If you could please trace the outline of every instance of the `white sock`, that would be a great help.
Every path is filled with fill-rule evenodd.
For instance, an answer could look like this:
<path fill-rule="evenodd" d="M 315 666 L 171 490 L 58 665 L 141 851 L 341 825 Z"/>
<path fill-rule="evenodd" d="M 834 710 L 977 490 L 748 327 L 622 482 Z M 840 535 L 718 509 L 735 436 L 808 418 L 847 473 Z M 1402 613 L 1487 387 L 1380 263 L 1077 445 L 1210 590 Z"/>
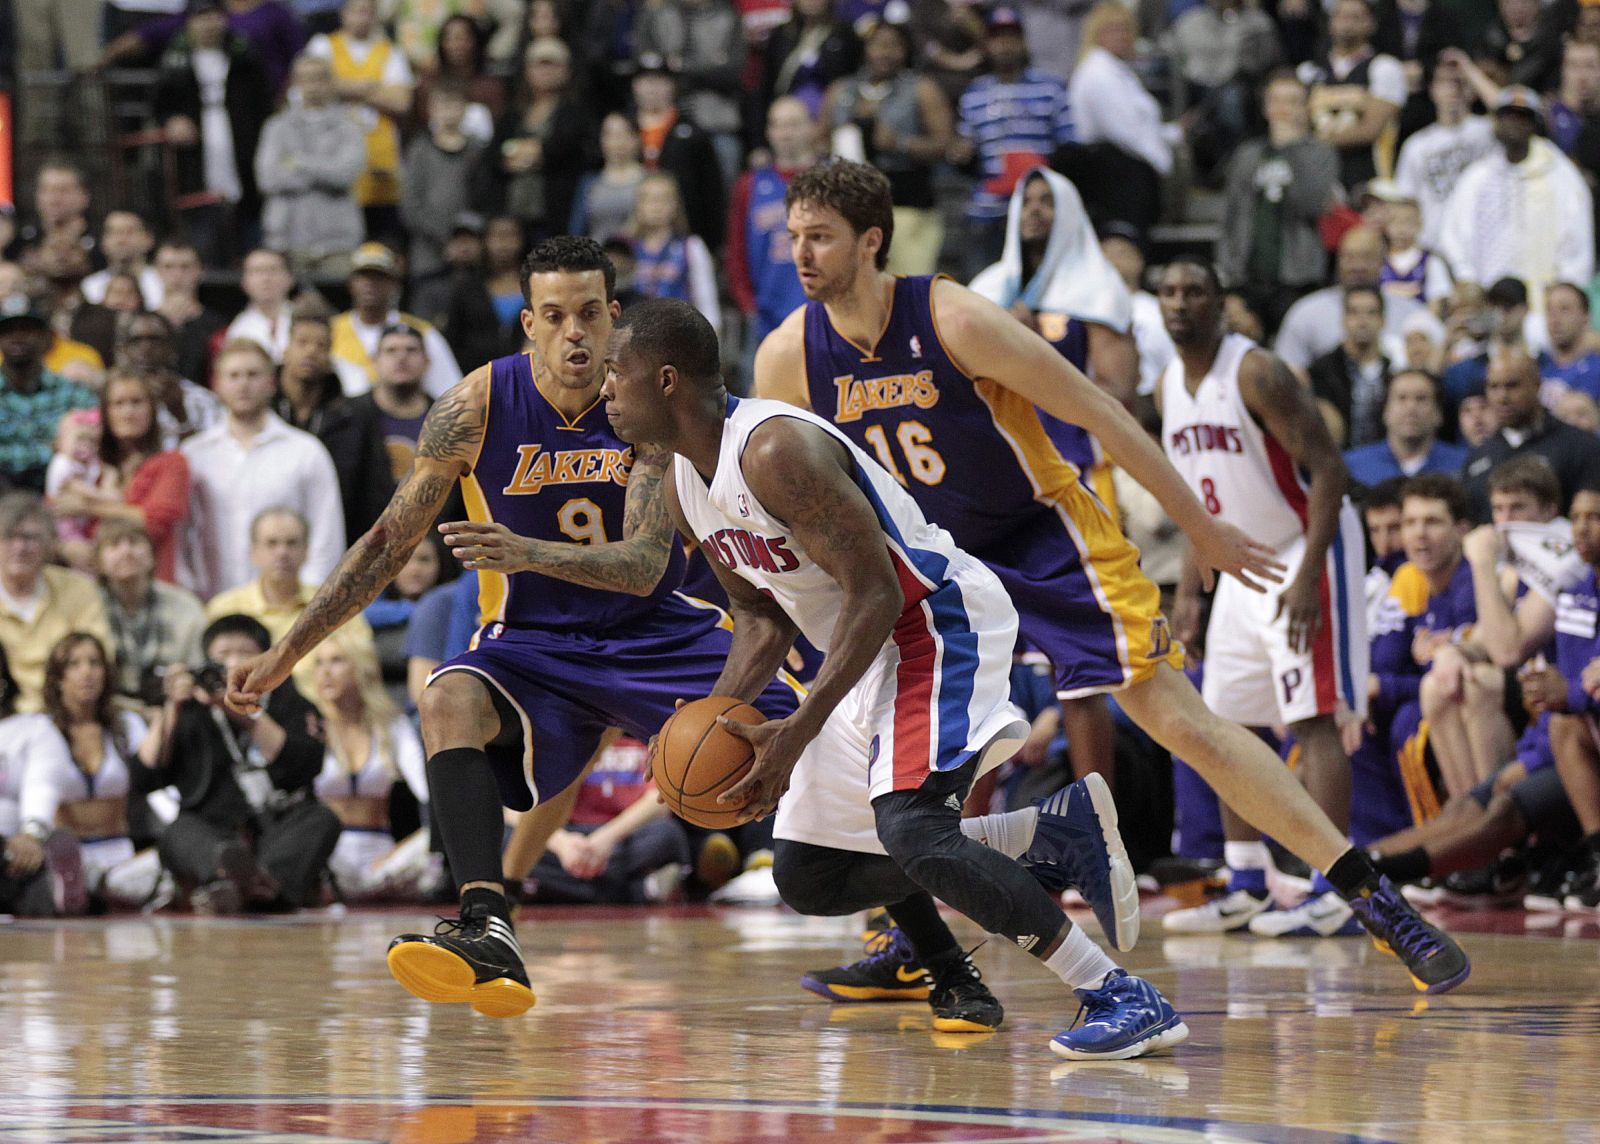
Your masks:
<path fill-rule="evenodd" d="M 1269 853 L 1265 843 L 1258 841 L 1250 842 L 1226 841 L 1224 847 L 1224 858 L 1226 866 L 1231 870 L 1264 870 L 1268 868 L 1269 860 Z"/>
<path fill-rule="evenodd" d="M 1081 928 L 1073 925 L 1056 951 L 1043 960 L 1043 964 L 1054 972 L 1072 989 L 1097 987 L 1108 973 L 1118 968 L 1105 952 L 1088 937 Z"/>
<path fill-rule="evenodd" d="M 1020 858 L 1033 843 L 1039 812 L 1037 807 L 1028 807 L 1014 812 L 961 819 L 960 826 L 964 835 L 1011 858 Z"/>

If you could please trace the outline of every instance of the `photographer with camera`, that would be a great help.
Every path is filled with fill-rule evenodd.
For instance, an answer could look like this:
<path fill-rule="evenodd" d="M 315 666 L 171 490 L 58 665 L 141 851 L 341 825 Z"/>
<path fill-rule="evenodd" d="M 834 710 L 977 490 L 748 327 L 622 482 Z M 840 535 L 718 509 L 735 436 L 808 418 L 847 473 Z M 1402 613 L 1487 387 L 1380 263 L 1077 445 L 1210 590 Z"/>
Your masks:
<path fill-rule="evenodd" d="M 180 813 L 159 842 L 160 859 L 182 885 L 191 888 L 190 902 L 198 912 L 235 913 L 247 907 L 292 909 L 315 903 L 321 874 L 342 830 L 338 818 L 313 796 L 312 785 L 322 768 L 326 746 L 321 717 L 288 681 L 272 693 L 255 716 L 238 715 L 220 703 L 228 670 L 265 651 L 272 641 L 258 620 L 235 614 L 215 619 L 202 636 L 206 664 L 193 674 L 184 665 L 172 665 L 163 679 L 166 703 L 155 716 L 131 774 L 135 789 L 149 791 L 173 784 L 180 794 Z"/>
<path fill-rule="evenodd" d="M 159 708 L 167 699 L 162 680 L 169 664 L 201 661 L 201 634 L 206 624 L 203 604 L 190 592 L 155 579 L 156 553 L 150 536 L 138 523 L 110 518 L 101 524 L 95 536 L 94 565 L 112 632 L 119 671 L 115 683 L 118 694 L 135 700 L 145 708 Z"/>

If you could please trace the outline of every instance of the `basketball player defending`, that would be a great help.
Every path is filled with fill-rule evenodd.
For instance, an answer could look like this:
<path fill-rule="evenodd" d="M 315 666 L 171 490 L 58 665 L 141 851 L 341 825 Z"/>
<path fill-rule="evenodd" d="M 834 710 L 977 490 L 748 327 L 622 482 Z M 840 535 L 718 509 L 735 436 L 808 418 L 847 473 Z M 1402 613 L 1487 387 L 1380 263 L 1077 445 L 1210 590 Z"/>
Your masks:
<path fill-rule="evenodd" d="M 852 442 L 875 453 L 929 517 L 997 574 L 1020 612 L 1022 635 L 1058 665 L 1058 688 L 1068 694 L 1116 691 L 1121 708 L 1162 746 L 1194 767 L 1250 824 L 1290 843 L 1313 868 L 1321 870 L 1375 938 L 1404 961 L 1419 989 L 1440 993 L 1467 979 L 1469 962 L 1453 940 L 1423 920 L 1318 808 L 1271 750 L 1250 732 L 1213 714 L 1178 669 L 1182 657 L 1159 611 L 1158 589 L 1140 571 L 1137 551 L 1048 440 L 1034 407 L 1081 426 L 1096 437 L 1112 460 L 1152 492 L 1188 537 L 1206 583 L 1215 568 L 1257 592 L 1279 567 L 1270 551 L 1210 514 L 1127 411 L 1006 311 L 946 278 L 894 277 L 883 271 L 894 225 L 887 178 L 864 164 L 834 161 L 793 179 L 786 199 L 795 264 L 809 301 L 767 338 L 756 356 L 757 392 L 825 413 Z M 788 835 L 782 813 L 775 829 L 781 847 Z"/>
<path fill-rule="evenodd" d="M 1133 1057 L 1183 1041 L 1188 1030 L 1153 985 L 1125 973 L 1067 919 L 1051 894 L 1014 858 L 965 836 L 961 827 L 961 800 L 979 775 L 1016 751 L 1028 728 L 1007 698 L 1017 615 L 998 579 L 926 518 L 890 474 L 824 420 L 780 402 L 729 397 L 720 381 L 718 341 L 709 323 L 689 304 L 663 299 L 643 302 L 623 316 L 612 339 L 604 393 L 611 422 L 624 440 L 657 442 L 677 454 L 667 485 L 667 507 L 682 531 L 705 549 L 735 614 L 734 648 L 715 693 L 748 698 L 782 661 L 798 632 L 826 653 L 811 689 L 792 716 L 754 726 L 722 719 L 723 726 L 751 743 L 756 757 L 750 772 L 718 800 L 759 818 L 781 805 L 774 875 L 787 901 L 805 913 L 839 915 L 930 893 L 1037 957 L 1079 992 L 1088 1022 L 1055 1037 L 1051 1048 L 1064 1057 Z"/>
<path fill-rule="evenodd" d="M 1222 577 L 1215 594 L 1205 644 L 1202 697 L 1216 714 L 1249 727 L 1288 726 L 1300 748 L 1304 785 L 1327 817 L 1348 832 L 1352 773 L 1334 716 L 1342 709 L 1352 720 L 1365 720 L 1369 650 L 1363 592 L 1365 544 L 1359 519 L 1344 493 L 1349 478 L 1342 458 L 1309 394 L 1276 356 L 1222 327 L 1222 290 L 1211 266 L 1179 258 L 1163 271 L 1159 296 L 1165 324 L 1178 350 L 1157 391 L 1166 454 L 1214 517 L 1240 526 L 1272 545 L 1289 578 L 1282 594 L 1252 592 L 1231 577 Z M 1224 932 L 1246 927 L 1262 936 L 1339 936 L 1362 932 L 1351 909 L 1320 871 L 1314 875 L 1311 897 L 1289 910 L 1268 910 L 1266 845 L 1224 804 L 1228 894 L 1197 908 L 1171 912 L 1162 920 L 1166 931 L 1182 933 Z M 1194 638 L 1198 622 L 1198 578 L 1187 567 L 1175 612 L 1179 638 Z"/>
<path fill-rule="evenodd" d="M 659 487 L 670 456 L 648 447 L 638 454 L 611 432 L 599 400 L 604 348 L 619 308 L 614 299 L 615 268 L 590 239 L 556 238 L 537 246 L 525 263 L 523 327 L 535 350 L 495 361 L 471 373 L 433 405 L 422 429 L 415 465 L 374 527 L 353 546 L 279 645 L 230 673 L 228 703 L 253 710 L 325 636 L 368 604 L 404 565 L 459 479 L 473 526 L 445 539 L 480 572 L 482 624 L 469 651 L 436 669 L 420 703 L 433 821 L 460 889 L 461 915 L 432 935 L 403 934 L 390 947 L 387 964 L 399 982 L 424 1001 L 465 1003 L 490 1016 L 514 1016 L 534 1003 L 501 881 L 502 805 L 525 811 L 555 798 L 581 774 L 612 726 L 646 739 L 671 715 L 677 696 L 712 688 L 732 646 L 719 612 L 675 593 L 684 572 Z M 503 534 L 508 525 L 522 536 L 516 564 L 478 565 L 480 533 Z M 782 718 L 796 709 L 797 690 L 770 676 L 751 692 L 768 717 Z"/>

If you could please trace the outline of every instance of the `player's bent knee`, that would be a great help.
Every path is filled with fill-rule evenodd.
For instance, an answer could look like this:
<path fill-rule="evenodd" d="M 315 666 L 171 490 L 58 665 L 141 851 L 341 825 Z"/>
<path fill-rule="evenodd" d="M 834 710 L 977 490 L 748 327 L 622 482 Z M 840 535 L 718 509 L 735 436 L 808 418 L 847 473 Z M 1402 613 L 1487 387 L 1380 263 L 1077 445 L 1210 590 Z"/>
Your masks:
<path fill-rule="evenodd" d="M 935 851 L 915 853 L 901 861 L 902 868 L 911 880 L 935 897 L 955 907 L 987 932 L 1010 934 L 1014 929 L 1013 922 L 1017 914 L 1017 903 L 1005 884 L 993 878 L 983 878 L 970 856 L 954 852 Z"/>
<path fill-rule="evenodd" d="M 821 917 L 838 916 L 856 912 L 854 903 L 846 901 L 838 886 L 826 884 L 795 864 L 779 860 L 774 861 L 773 872 L 775 885 L 783 903 L 801 915 Z"/>
<path fill-rule="evenodd" d="M 486 685 L 476 678 L 464 672 L 455 671 L 436 677 L 424 690 L 418 704 L 426 746 L 430 753 L 455 747 L 471 746 L 480 747 L 493 737 L 499 721 Z"/>

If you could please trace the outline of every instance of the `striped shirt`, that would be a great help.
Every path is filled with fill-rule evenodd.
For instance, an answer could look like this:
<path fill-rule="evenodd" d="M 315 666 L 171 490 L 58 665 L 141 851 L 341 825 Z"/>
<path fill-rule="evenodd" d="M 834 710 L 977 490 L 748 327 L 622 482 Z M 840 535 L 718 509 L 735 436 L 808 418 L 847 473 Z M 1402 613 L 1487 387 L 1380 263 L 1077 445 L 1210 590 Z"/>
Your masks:
<path fill-rule="evenodd" d="M 977 183 L 967 211 L 969 217 L 981 219 L 1004 219 L 1016 178 L 1030 162 L 1007 161 L 1007 154 L 1045 159 L 1061 145 L 1076 140 L 1067 87 L 1058 78 L 1030 67 L 1017 82 L 1006 83 L 991 75 L 981 76 L 971 83 L 960 99 L 958 128 L 962 136 L 973 141 L 984 178 Z"/>

